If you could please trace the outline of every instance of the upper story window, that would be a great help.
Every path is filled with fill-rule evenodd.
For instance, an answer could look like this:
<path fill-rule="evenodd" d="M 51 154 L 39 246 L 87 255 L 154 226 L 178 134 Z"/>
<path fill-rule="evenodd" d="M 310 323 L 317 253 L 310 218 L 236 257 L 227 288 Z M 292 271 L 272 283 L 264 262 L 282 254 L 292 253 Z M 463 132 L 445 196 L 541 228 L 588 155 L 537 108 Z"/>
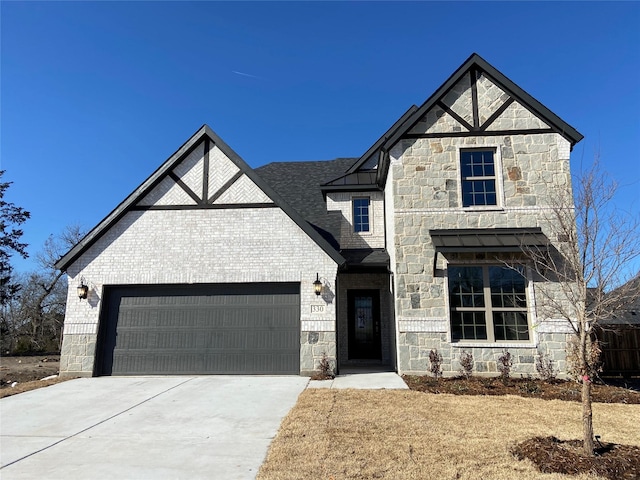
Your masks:
<path fill-rule="evenodd" d="M 370 197 L 361 197 L 359 198 L 353 198 L 353 224 L 355 232 L 370 232 L 370 218 L 369 214 L 370 210 Z"/>
<path fill-rule="evenodd" d="M 460 150 L 462 193 L 462 201 L 463 207 L 482 206 L 493 206 L 497 205 L 496 173 L 494 158 L 494 150 L 477 150 Z"/>
<path fill-rule="evenodd" d="M 521 270 L 514 267 L 486 265 L 454 266 L 449 265 L 448 270 L 448 285 L 452 341 L 515 342 L 529 340 L 529 325 L 526 292 L 526 280 Z"/>

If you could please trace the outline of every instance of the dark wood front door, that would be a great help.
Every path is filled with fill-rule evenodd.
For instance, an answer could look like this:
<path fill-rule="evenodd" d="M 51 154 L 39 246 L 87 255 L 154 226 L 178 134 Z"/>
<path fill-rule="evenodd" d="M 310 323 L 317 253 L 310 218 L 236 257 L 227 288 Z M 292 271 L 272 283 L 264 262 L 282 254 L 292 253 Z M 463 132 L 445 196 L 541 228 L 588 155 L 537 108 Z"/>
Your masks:
<path fill-rule="evenodd" d="M 380 296 L 378 290 L 348 290 L 349 359 L 381 359 L 381 338 L 380 315 Z"/>

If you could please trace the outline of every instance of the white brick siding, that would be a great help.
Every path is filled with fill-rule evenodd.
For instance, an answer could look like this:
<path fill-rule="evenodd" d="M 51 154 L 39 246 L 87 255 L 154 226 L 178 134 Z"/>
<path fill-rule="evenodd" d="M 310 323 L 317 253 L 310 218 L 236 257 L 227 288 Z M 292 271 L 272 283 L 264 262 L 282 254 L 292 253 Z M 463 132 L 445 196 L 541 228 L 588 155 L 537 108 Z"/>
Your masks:
<path fill-rule="evenodd" d="M 336 262 L 321 248 L 279 207 L 269 206 L 265 208 L 244 208 L 129 211 L 68 267 L 69 285 L 62 354 L 61 371 L 68 375 L 89 375 L 93 372 L 96 337 L 102 304 L 103 287 L 107 285 L 130 285 L 277 282 L 300 282 L 301 333 L 306 334 L 305 328 L 335 333 L 335 292 L 331 292 L 337 273 Z M 218 198 L 219 202 L 231 204 L 248 203 L 273 203 L 245 174 Z M 202 148 L 198 147 L 173 171 L 196 192 L 202 192 Z M 183 197 L 184 191 L 170 179 L 160 183 L 140 204 L 147 205 L 192 204 Z M 214 146 L 211 155 L 211 164 L 220 166 L 220 170 L 211 169 L 209 177 L 211 194 L 226 183 L 239 169 Z M 78 301 L 76 287 L 82 277 L 90 289 L 87 301 Z M 320 298 L 314 294 L 313 284 L 317 274 L 327 280 L 324 293 Z M 313 365 L 314 357 L 301 359 L 301 366 Z M 312 311 L 311 304 L 323 306 Z M 308 350 L 301 349 L 301 356 Z"/>
<path fill-rule="evenodd" d="M 385 244 L 384 201 L 384 193 L 374 191 L 370 192 L 329 192 L 327 195 L 327 211 L 337 211 L 341 213 L 339 238 L 337 239 L 340 244 L 341 248 L 349 249 L 370 248 L 384 248 Z M 353 208 L 352 204 L 353 198 L 360 198 L 364 197 L 370 197 L 370 232 L 354 232 Z"/>

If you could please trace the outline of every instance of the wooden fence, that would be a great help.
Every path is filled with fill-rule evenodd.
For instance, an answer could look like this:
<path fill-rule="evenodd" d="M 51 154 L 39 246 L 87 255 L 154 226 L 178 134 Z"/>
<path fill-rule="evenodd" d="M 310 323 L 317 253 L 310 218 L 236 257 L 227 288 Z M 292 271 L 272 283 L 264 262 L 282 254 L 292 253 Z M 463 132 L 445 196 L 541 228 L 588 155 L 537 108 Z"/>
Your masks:
<path fill-rule="evenodd" d="M 601 328 L 597 330 L 596 335 L 600 342 L 602 350 L 603 370 L 603 375 L 609 375 L 636 376 L 640 375 L 640 326 L 628 326 L 608 326 L 604 329 Z"/>

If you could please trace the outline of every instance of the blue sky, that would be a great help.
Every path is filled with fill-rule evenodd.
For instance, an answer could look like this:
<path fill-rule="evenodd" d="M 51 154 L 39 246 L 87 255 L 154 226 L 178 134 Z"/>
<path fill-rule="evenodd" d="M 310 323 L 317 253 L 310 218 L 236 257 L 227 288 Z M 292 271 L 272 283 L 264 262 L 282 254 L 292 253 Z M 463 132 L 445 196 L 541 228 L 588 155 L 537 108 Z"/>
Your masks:
<path fill-rule="evenodd" d="M 623 184 L 616 206 L 637 211 L 640 182 L 640 2 L 586 2 L 393 2 L 260 3 L 180 2 L 4 2 L 0 4 L 1 25 L 0 116 L 0 168 L 7 171 L 3 179 L 14 182 L 5 198 L 31 211 L 32 218 L 24 225 L 24 240 L 29 243 L 30 261 L 14 260 L 17 272 L 35 268 L 33 258 L 48 236 L 74 223 L 91 229 L 141 183 L 205 122 L 252 167 L 275 161 L 318 160 L 361 155 L 412 104 L 420 105 L 475 51 L 586 137 L 572 152 L 574 169 L 591 160 L 599 150 L 603 167 Z"/>

